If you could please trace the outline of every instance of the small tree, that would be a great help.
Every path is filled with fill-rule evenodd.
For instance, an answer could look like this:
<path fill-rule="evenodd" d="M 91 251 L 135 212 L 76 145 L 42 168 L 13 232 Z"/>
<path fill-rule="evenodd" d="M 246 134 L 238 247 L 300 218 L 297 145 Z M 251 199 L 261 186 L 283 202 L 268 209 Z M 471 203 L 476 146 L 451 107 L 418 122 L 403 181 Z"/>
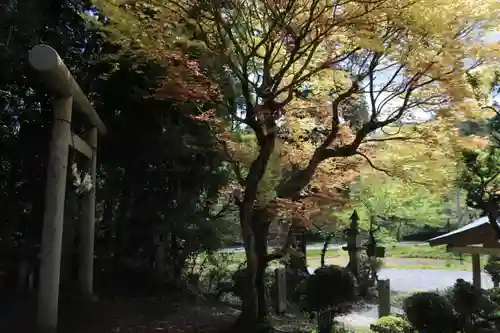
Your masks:
<path fill-rule="evenodd" d="M 495 287 L 499 287 L 500 283 L 500 258 L 496 256 L 492 256 L 490 255 L 487 263 L 484 267 L 484 271 L 489 275 L 493 282 L 494 286 Z"/>
<path fill-rule="evenodd" d="M 429 333 L 439 333 L 443 332 L 448 333 L 456 332 L 456 319 L 454 313 L 454 309 L 446 297 L 433 292 L 419 292 L 421 293 L 416 293 L 404 300 L 404 311 L 408 318 L 408 320 L 417 331 Z"/>
<path fill-rule="evenodd" d="M 485 149 L 467 150 L 463 152 L 463 158 L 465 169 L 463 174 L 461 186 L 467 191 L 467 204 L 470 208 L 479 209 L 487 216 L 492 227 L 499 238 L 500 236 L 500 227 L 497 222 L 498 218 L 498 211 L 500 208 L 500 180 L 498 177 L 500 174 L 500 151 L 496 148 L 492 146 Z"/>
<path fill-rule="evenodd" d="M 498 135 L 500 114 L 497 109 L 497 105 L 484 105 L 489 102 L 500 86 L 498 71 L 492 73 L 477 73 L 469 75 L 469 82 L 474 90 L 475 96 L 483 110 L 495 111 L 495 115 L 489 122 L 491 134 L 489 145 L 484 148 L 470 149 L 462 151 L 462 157 L 464 168 L 460 184 L 467 192 L 467 203 L 469 207 L 481 210 L 483 214 L 487 216 L 491 226 L 500 239 L 500 227 L 498 223 L 500 204 L 500 135 Z M 485 77 L 491 79 L 485 81 Z"/>
<path fill-rule="evenodd" d="M 316 313 L 320 316 L 318 319 L 319 332 L 331 332 L 333 325 L 335 316 L 348 312 L 356 300 L 357 294 L 356 278 L 348 268 L 332 265 L 319 268 L 309 278 L 307 282 L 307 311 Z"/>

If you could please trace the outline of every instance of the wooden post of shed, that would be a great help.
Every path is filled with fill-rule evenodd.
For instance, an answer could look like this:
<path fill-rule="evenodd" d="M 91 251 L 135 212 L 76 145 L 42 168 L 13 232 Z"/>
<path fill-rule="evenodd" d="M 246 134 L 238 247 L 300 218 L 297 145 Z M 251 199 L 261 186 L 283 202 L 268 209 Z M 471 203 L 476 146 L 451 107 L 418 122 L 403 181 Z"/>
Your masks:
<path fill-rule="evenodd" d="M 95 212 L 96 190 L 96 178 L 97 156 L 96 157 L 97 148 L 98 132 L 95 127 L 90 130 L 88 138 L 88 143 L 92 149 L 92 155 L 87 164 L 87 169 L 90 171 L 92 187 L 85 195 L 83 204 L 81 224 L 81 230 L 80 253 L 79 257 L 80 261 L 79 274 L 80 289 L 83 296 L 88 300 L 92 299 L 93 291 L 93 268 L 94 246 L 95 224 Z"/>
<path fill-rule="evenodd" d="M 478 288 L 481 288 L 481 272 L 480 255 L 478 254 L 472 254 L 472 261 L 473 285 Z"/>

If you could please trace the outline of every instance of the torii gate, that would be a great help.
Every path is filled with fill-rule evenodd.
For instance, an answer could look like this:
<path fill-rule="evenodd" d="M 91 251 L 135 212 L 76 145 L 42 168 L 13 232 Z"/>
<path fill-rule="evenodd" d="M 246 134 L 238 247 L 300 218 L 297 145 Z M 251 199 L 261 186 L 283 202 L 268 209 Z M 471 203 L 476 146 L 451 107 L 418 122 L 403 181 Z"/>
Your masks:
<path fill-rule="evenodd" d="M 66 188 L 69 146 L 71 146 L 89 159 L 87 167 L 91 170 L 92 188 L 84 197 L 81 233 L 79 280 L 82 294 L 87 297 L 93 296 L 93 266 L 94 244 L 95 212 L 96 157 L 98 131 L 102 136 L 107 130 L 97 113 L 55 50 L 47 45 L 37 45 L 29 52 L 29 63 L 38 73 L 54 94 L 53 115 L 53 124 L 48 163 L 47 172 L 41 254 L 40 281 L 38 289 L 38 312 L 37 325 L 40 332 L 53 333 L 57 331 L 60 272 L 65 196 Z M 73 103 L 87 117 L 92 127 L 89 132 L 87 141 L 72 133 L 71 129 L 72 107 Z"/>

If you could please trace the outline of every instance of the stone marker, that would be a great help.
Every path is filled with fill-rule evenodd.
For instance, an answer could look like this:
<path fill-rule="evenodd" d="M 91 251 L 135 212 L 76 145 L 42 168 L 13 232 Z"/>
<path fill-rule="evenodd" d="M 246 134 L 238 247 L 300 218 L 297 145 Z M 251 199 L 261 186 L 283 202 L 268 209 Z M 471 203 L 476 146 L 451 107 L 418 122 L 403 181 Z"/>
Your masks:
<path fill-rule="evenodd" d="M 390 315 L 391 308 L 390 295 L 390 280 L 388 279 L 386 280 L 379 280 L 377 284 L 378 294 L 378 308 L 379 318 Z"/>
<path fill-rule="evenodd" d="M 285 269 L 281 268 L 277 268 L 276 270 L 275 268 L 275 281 L 277 292 L 276 309 L 276 313 L 281 314 L 282 314 L 286 311 L 287 303 L 286 277 L 286 273 Z"/>

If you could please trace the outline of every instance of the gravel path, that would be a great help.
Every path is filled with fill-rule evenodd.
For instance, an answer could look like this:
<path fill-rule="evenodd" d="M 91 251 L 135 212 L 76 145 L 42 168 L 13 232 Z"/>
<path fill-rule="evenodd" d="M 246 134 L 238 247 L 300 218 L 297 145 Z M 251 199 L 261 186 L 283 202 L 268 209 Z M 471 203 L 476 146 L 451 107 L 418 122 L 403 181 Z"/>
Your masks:
<path fill-rule="evenodd" d="M 431 291 L 442 290 L 453 286 L 457 279 L 464 279 L 465 281 L 472 282 L 472 271 L 455 270 L 415 269 L 382 268 L 379 273 L 379 279 L 390 279 L 391 290 L 396 292 L 409 293 L 421 291 Z M 368 309 L 361 311 L 356 311 L 338 319 L 346 324 L 353 326 L 368 326 L 376 321 L 378 317 L 378 311 L 376 306 L 369 306 Z M 445 261 L 434 259 L 389 258 L 385 258 L 384 261 L 389 266 L 412 266 L 427 265 L 432 266 L 445 265 Z M 348 259 L 344 257 L 328 258 L 327 264 L 333 264 L 342 266 L 347 264 Z M 484 272 L 482 275 L 482 288 L 488 288 L 493 287 L 492 281 Z M 394 308 L 393 313 L 399 312 L 402 310 Z M 316 262 L 310 261 L 311 266 L 315 266 Z M 314 267 L 309 270 L 314 271 Z"/>
<path fill-rule="evenodd" d="M 439 259 L 419 258 L 398 258 L 388 257 L 383 259 L 384 265 L 391 267 L 399 267 L 397 266 L 405 267 L 432 266 L 437 267 L 441 266 L 445 267 L 448 263 L 444 260 Z M 343 266 L 347 265 L 348 261 L 348 256 L 342 256 L 338 257 L 331 257 L 326 259 L 326 265 L 338 265 Z M 312 258 L 308 260 L 308 265 L 312 267 L 318 267 L 320 264 L 320 258 Z M 470 267 L 468 263 L 464 263 L 464 270 Z"/>
<path fill-rule="evenodd" d="M 464 270 L 452 270 L 444 269 L 440 270 L 432 269 L 426 269 L 384 268 L 379 271 L 379 279 L 390 279 L 391 290 L 398 292 L 407 293 L 422 291 L 429 291 L 442 290 L 451 287 L 457 279 L 463 279 L 472 283 L 472 272 Z M 354 326 L 368 326 L 376 321 L 378 314 L 377 306 L 373 305 L 362 311 L 356 311 L 338 319 L 346 324 Z M 384 259 L 384 263 L 389 267 L 393 267 L 444 266 L 448 263 L 444 260 L 420 258 L 393 258 L 389 257 Z M 326 264 L 344 266 L 348 263 L 348 256 L 326 258 Z M 484 272 L 482 275 L 482 288 L 490 288 L 493 286 L 491 280 Z M 310 272 L 320 265 L 320 258 L 307 260 L 310 267 Z M 321 248 L 320 244 L 310 245 L 307 248 Z M 400 312 L 400 309 L 392 309 L 395 313 Z"/>
<path fill-rule="evenodd" d="M 369 327 L 370 325 L 375 323 L 378 318 L 378 309 L 376 305 L 367 305 L 366 309 L 360 311 L 356 311 L 351 313 L 344 316 L 339 317 L 338 320 L 346 325 L 358 327 Z M 403 310 L 396 308 L 392 308 L 391 311 L 393 313 L 399 313 Z"/>

